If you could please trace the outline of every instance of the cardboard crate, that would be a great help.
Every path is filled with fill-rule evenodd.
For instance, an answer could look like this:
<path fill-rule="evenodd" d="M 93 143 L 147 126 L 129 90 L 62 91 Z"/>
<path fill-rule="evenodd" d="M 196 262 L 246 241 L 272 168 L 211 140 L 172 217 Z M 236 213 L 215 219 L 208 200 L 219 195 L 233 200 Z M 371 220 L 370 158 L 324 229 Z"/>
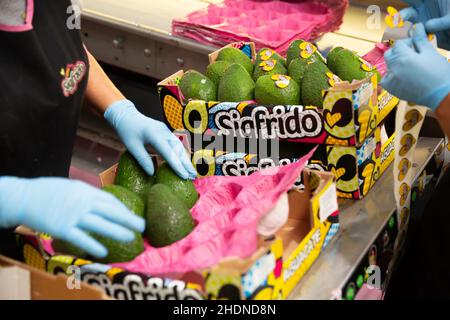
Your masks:
<path fill-rule="evenodd" d="M 338 197 L 358 200 L 363 199 L 394 160 L 395 112 L 391 113 L 385 120 L 361 146 L 318 145 L 316 150 L 306 166 L 310 169 L 331 172 L 336 174 Z M 189 135 L 177 134 L 188 150 L 193 150 L 191 159 L 200 177 L 216 175 L 223 176 L 232 176 L 249 175 L 264 168 L 289 164 L 299 159 L 310 152 L 317 145 L 282 141 L 274 145 L 265 148 L 265 152 L 260 152 L 261 145 L 255 150 L 249 149 L 248 145 L 239 146 L 235 144 L 230 146 L 231 152 L 225 143 L 211 143 L 218 148 L 208 148 L 207 143 L 205 148 L 193 148 Z M 300 178 L 296 183 L 296 187 L 302 188 L 303 184 Z"/>
<path fill-rule="evenodd" d="M 268 238 L 261 237 L 259 249 L 248 259 L 227 258 L 217 265 L 207 269 L 180 274 L 152 275 L 144 273 L 134 273 L 126 270 L 65 255 L 52 255 L 43 244 L 48 239 L 24 234 L 20 237 L 23 255 L 26 263 L 53 274 L 64 273 L 77 267 L 82 281 L 101 288 L 110 296 L 117 299 L 182 299 L 278 299 L 287 297 L 339 229 L 335 179 L 331 173 L 315 172 L 305 169 L 303 173 L 306 182 L 304 191 L 294 190 L 289 192 L 288 197 L 290 206 L 289 221 L 274 237 Z M 114 181 L 116 165 L 100 175 L 103 184 L 110 184 Z"/>
<path fill-rule="evenodd" d="M 21 276 L 18 280 L 22 283 L 16 284 L 22 289 L 19 295 L 11 296 L 19 288 L 8 288 L 8 290 L 13 290 L 9 293 L 5 293 L 2 297 L 7 299 L 12 298 L 38 300 L 83 300 L 87 299 L 94 300 L 106 300 L 110 299 L 103 291 L 84 283 L 75 284 L 73 280 L 62 274 L 54 275 L 48 273 L 31 266 L 4 256 L 0 255 L 0 270 L 11 270 L 15 269 L 20 271 Z M 23 247 L 24 251 L 34 250 L 29 247 Z M 23 234 L 27 232 L 22 229 Z"/>
<path fill-rule="evenodd" d="M 376 76 L 350 84 L 346 82 L 337 83 L 324 93 L 323 109 L 312 106 L 271 106 L 259 105 L 255 102 L 241 102 L 237 103 L 202 101 L 186 101 L 178 85 L 185 71 L 181 70 L 158 83 L 158 88 L 165 121 L 172 131 L 184 131 L 191 134 L 228 136 L 249 139 L 276 139 L 307 143 L 347 146 L 359 146 L 363 144 L 367 137 L 370 137 L 387 116 L 399 103 L 399 99 L 378 88 Z M 254 60 L 255 54 L 254 43 L 237 43 L 229 45 L 240 49 Z M 219 50 L 210 55 L 210 62 L 215 61 Z M 247 128 L 252 129 L 252 133 L 245 132 Z"/>

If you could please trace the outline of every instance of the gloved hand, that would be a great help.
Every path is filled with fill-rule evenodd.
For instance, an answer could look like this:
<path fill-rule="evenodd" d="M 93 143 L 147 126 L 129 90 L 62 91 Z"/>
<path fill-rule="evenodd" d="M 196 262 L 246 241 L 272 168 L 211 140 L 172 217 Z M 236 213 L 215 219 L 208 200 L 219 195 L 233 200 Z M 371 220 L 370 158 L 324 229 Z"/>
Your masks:
<path fill-rule="evenodd" d="M 145 148 L 146 143 L 152 145 L 169 164 L 176 173 L 183 179 L 195 179 L 197 174 L 181 142 L 168 128 L 164 123 L 154 120 L 143 115 L 137 110 L 132 102 L 128 100 L 122 100 L 114 103 L 108 107 L 104 115 L 106 119 L 117 132 L 128 149 L 145 171 L 150 175 L 154 175 L 154 168 L 153 163 L 149 154 Z"/>
<path fill-rule="evenodd" d="M 427 32 L 436 34 L 439 46 L 442 48 L 449 50 L 450 48 L 450 0 L 403 0 L 411 6 L 410 8 L 403 9 L 400 13 L 404 20 L 414 23 L 424 23 Z"/>
<path fill-rule="evenodd" d="M 11 177 L 0 177 L 0 228 L 8 228 L 23 224 L 36 231 L 47 233 L 56 238 L 68 241 L 96 257 L 106 257 L 107 249 L 85 232 L 91 232 L 123 242 L 128 242 L 134 240 L 134 234 L 131 230 L 142 232 L 145 228 L 145 221 L 128 210 L 121 202 L 112 195 L 90 186 L 82 182 L 59 178 L 48 178 L 26 179 Z"/>
<path fill-rule="evenodd" d="M 388 72 L 383 79 L 381 83 L 382 87 L 392 94 L 404 100 L 429 107 L 434 111 L 450 92 L 450 63 L 440 54 L 437 51 L 429 41 L 423 24 L 418 24 L 413 31 L 413 38 L 399 41 L 394 46 L 394 47 L 385 53 L 385 58 L 388 68 Z"/>

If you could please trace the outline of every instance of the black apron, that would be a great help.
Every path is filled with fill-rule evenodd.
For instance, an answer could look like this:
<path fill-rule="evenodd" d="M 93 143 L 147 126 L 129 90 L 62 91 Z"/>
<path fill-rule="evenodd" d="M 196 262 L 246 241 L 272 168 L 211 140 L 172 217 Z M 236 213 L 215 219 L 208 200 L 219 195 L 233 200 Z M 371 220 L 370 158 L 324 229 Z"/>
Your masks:
<path fill-rule="evenodd" d="M 71 4 L 70 0 L 51 0 L 47 1 L 35 1 L 31 30 L 19 32 L 0 30 L 0 176 L 15 176 L 29 178 L 47 176 L 68 177 L 72 151 L 75 139 L 77 125 L 84 94 L 87 84 L 89 63 L 80 36 L 80 30 L 71 28 L 73 20 L 66 11 Z M 0 248 L 6 248 L 5 231 L 2 238 L 0 234 Z"/>
<path fill-rule="evenodd" d="M 57 176 L 66 177 L 68 174 L 79 114 L 88 79 L 88 61 L 81 39 L 79 30 L 70 30 L 67 26 L 67 22 L 70 18 L 66 11 L 71 2 L 67 0 L 52 0 L 48 1 L 34 1 L 33 29 L 25 32 L 12 32 L 0 31 L 0 176 L 5 175 L 24 177 Z"/>

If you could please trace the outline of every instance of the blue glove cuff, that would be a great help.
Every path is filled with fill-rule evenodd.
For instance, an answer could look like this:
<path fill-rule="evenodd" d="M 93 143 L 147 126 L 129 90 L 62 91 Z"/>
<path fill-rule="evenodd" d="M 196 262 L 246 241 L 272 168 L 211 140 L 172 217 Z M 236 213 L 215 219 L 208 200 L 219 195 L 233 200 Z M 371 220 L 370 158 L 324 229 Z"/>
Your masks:
<path fill-rule="evenodd" d="M 117 128 L 118 124 L 123 117 L 127 112 L 128 111 L 137 111 L 134 104 L 130 101 L 125 99 L 124 100 L 120 100 L 113 103 L 108 107 L 104 114 L 104 117 L 112 127 Z"/>
<path fill-rule="evenodd" d="M 422 99 L 420 100 L 424 101 L 423 105 L 428 106 L 431 110 L 435 111 L 440 105 L 445 98 L 450 94 L 450 84 L 446 84 L 442 86 L 433 91 Z"/>
<path fill-rule="evenodd" d="M 20 183 L 22 179 L 14 177 L 0 177 L 0 228 L 7 228 L 16 226 L 21 224 L 21 217 L 24 213 L 22 207 L 23 202 L 24 200 L 14 196 L 14 193 L 20 197 L 21 195 L 25 197 L 20 190 Z"/>

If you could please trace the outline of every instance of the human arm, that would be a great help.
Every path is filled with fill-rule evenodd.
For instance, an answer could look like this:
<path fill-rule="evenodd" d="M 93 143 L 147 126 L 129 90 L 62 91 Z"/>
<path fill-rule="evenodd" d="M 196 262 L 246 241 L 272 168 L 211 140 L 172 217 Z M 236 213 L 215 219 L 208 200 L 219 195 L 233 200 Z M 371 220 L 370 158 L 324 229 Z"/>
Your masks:
<path fill-rule="evenodd" d="M 410 7 L 402 10 L 400 13 L 402 18 L 413 23 L 423 23 L 427 32 L 430 33 L 436 34 L 439 46 L 450 51 L 450 0 L 403 0 L 410 5 Z"/>
<path fill-rule="evenodd" d="M 404 100 L 426 106 L 434 111 L 447 96 L 450 92 L 450 63 L 433 46 L 429 41 L 423 24 L 418 24 L 413 31 L 413 38 L 396 42 L 393 48 L 385 53 L 385 60 L 388 67 L 388 71 L 381 83 L 384 88 L 391 93 Z"/>
<path fill-rule="evenodd" d="M 128 210 L 120 201 L 110 194 L 81 182 L 60 178 L 42 178 L 28 179 L 3 176 L 0 180 L 0 228 L 10 228 L 20 225 L 24 225 L 36 231 L 50 234 L 52 237 L 68 241 L 96 257 L 103 257 L 107 255 L 107 249 L 97 241 L 88 234 L 91 232 L 123 242 L 128 242 L 134 239 L 133 231 L 143 232 L 145 225 L 144 220 Z"/>
<path fill-rule="evenodd" d="M 442 129 L 447 137 L 450 137 L 450 93 L 441 103 L 435 112 L 438 120 Z"/>
<path fill-rule="evenodd" d="M 147 144 L 151 145 L 170 165 L 175 172 L 181 177 L 185 179 L 194 179 L 197 174 L 182 144 L 176 136 L 172 134 L 165 124 L 145 116 L 139 112 L 131 101 L 125 99 L 123 95 L 112 82 L 105 73 L 94 57 L 88 51 L 90 66 L 89 79 L 86 93 L 86 97 L 91 104 L 99 111 L 116 131 L 129 151 L 136 159 L 146 172 L 150 175 L 154 175 L 154 169 L 152 160 L 145 148 Z"/>

